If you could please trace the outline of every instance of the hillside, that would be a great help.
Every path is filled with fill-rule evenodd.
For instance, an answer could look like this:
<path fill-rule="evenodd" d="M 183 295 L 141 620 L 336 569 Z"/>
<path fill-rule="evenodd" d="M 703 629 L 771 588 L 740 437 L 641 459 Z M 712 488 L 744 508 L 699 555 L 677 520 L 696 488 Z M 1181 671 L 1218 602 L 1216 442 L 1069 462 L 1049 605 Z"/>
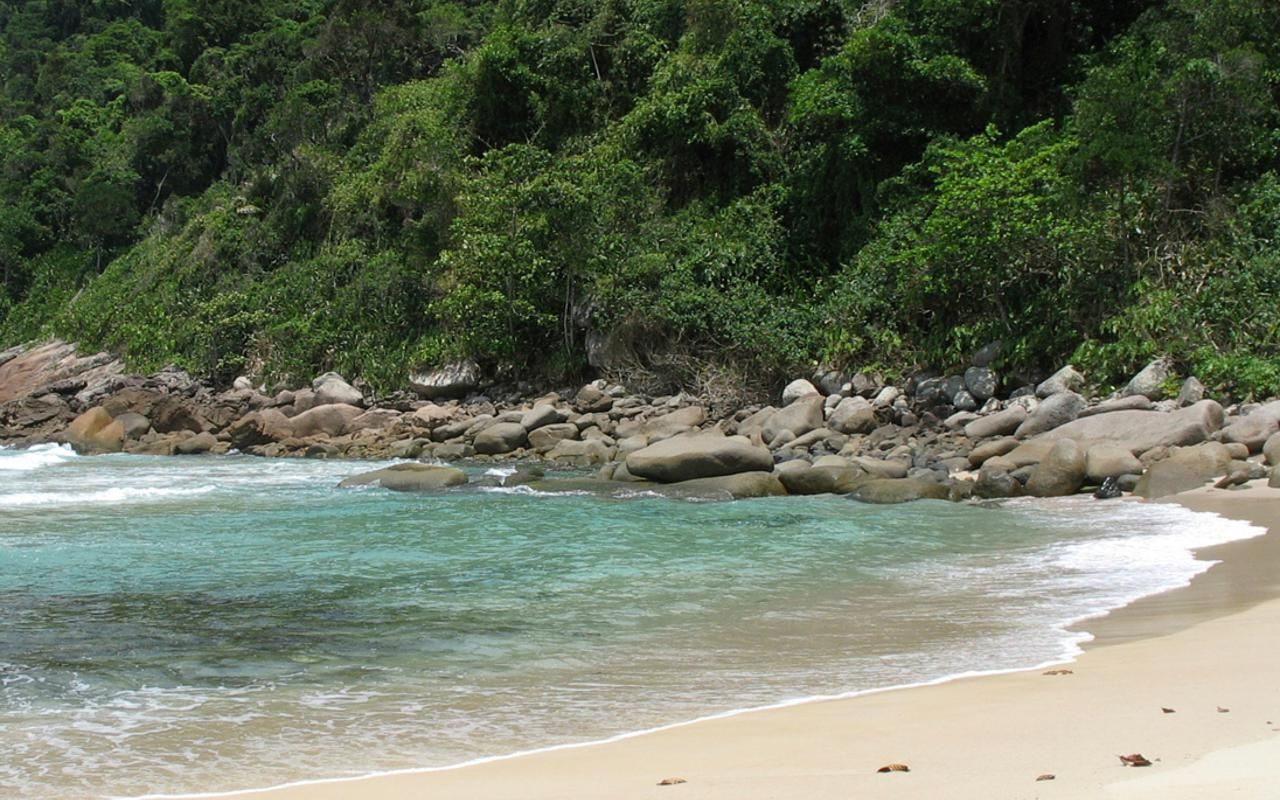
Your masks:
<path fill-rule="evenodd" d="M 1002 340 L 1001 374 L 1030 380 L 1069 360 L 1102 383 L 1121 379 L 1159 354 L 1223 394 L 1280 393 L 1280 6 L 1270 0 L 772 0 L 565 0 L 359 3 L 346 0 L 150 0 L 134 3 L 55 0 L 0 4 L 0 347 L 53 334 L 119 353 L 138 371 L 173 363 L 223 384 L 242 374 L 288 383 L 332 368 L 384 388 L 402 384 L 407 370 L 474 357 L 491 376 L 555 382 L 596 372 L 653 388 L 755 387 L 820 365 L 893 374 L 963 365 L 979 346 Z"/>

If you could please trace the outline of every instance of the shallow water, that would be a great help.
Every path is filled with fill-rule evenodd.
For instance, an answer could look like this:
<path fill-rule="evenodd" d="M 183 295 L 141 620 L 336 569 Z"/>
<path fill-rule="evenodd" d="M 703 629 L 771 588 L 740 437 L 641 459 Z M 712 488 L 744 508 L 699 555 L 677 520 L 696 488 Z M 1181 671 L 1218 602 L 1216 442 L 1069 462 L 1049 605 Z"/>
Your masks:
<path fill-rule="evenodd" d="M 548 745 L 585 741 L 734 709 L 930 680 L 971 671 L 1028 667 L 1069 656 L 1080 639 L 1066 624 L 1187 581 L 1208 566 L 1191 558 L 1190 548 L 1257 534 L 1255 528 L 1171 506 L 1073 500 L 972 505 L 923 502 L 897 507 L 870 507 L 837 497 L 783 498 L 717 503 L 547 494 L 498 488 L 482 469 L 471 470 L 485 485 L 429 496 L 335 488 L 341 478 L 373 467 L 369 463 L 223 458 L 80 457 L 53 446 L 24 451 L 0 450 L 0 609 L 0 788 L 6 796 L 53 798 L 215 790 L 456 762 Z"/>

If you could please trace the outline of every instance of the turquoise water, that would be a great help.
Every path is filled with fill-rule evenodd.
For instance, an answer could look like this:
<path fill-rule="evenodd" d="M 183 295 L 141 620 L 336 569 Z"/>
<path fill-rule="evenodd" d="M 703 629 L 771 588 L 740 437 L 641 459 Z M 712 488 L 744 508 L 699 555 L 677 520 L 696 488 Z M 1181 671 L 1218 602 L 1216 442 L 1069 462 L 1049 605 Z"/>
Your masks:
<path fill-rule="evenodd" d="M 735 709 L 930 680 L 972 671 L 1028 667 L 1069 656 L 1080 639 L 1065 624 L 1185 581 L 1208 565 L 1192 559 L 1189 548 L 1257 534 L 1258 529 L 1170 506 L 1077 500 L 971 505 L 924 502 L 898 507 L 865 506 L 836 496 L 710 503 L 637 496 L 552 495 L 500 487 L 501 476 L 473 468 L 474 485 L 445 494 L 422 496 L 335 488 L 341 478 L 371 468 L 370 463 L 220 458 L 79 457 L 58 447 L 0 451 L 0 788 L 4 796 L 43 798 L 122 796 L 245 788 L 301 779 L 450 764 L 537 747 L 591 740 Z"/>

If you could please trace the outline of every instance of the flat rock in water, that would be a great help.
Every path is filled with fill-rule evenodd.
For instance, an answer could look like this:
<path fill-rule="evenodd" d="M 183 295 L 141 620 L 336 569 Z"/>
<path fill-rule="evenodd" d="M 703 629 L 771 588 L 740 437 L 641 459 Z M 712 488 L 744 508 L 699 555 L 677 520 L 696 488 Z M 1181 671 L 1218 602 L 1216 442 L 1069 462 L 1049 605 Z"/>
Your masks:
<path fill-rule="evenodd" d="M 754 471 L 771 472 L 773 468 L 772 456 L 766 448 L 752 444 L 747 438 L 739 436 L 727 437 L 713 433 L 678 435 L 628 454 L 625 463 L 630 474 L 646 479 L 668 483 Z"/>
<path fill-rule="evenodd" d="M 740 499 L 787 495 L 787 490 L 776 474 L 762 472 L 746 472 L 730 475 L 702 478 L 662 485 L 654 490 L 670 496 L 712 499 Z"/>
<path fill-rule="evenodd" d="M 405 492 L 436 491 L 451 487 L 462 485 L 468 482 L 467 475 L 463 470 L 456 468 L 414 463 L 405 463 L 356 475 L 343 480 L 337 485 L 341 488 L 347 488 L 371 485 L 378 485 L 389 490 Z"/>
<path fill-rule="evenodd" d="M 928 480 L 913 478 L 873 479 L 862 484 L 849 495 L 862 502 L 877 504 L 894 504 L 923 499 L 934 499 L 947 500 L 950 492 L 945 485 Z"/>

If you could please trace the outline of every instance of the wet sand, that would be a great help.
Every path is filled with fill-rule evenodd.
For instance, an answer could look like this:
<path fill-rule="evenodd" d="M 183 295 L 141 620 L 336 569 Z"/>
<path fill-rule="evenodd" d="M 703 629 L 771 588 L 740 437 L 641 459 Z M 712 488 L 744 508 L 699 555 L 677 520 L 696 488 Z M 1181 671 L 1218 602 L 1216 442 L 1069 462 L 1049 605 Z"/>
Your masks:
<path fill-rule="evenodd" d="M 515 757 L 462 768 L 310 784 L 225 796 L 277 800 L 441 798 L 547 800 L 566 798 L 742 800 L 773 798 L 947 798 L 951 800 L 1002 798 L 1106 798 L 1187 800 L 1211 797 L 1276 798 L 1274 764 L 1280 755 L 1280 665 L 1280 492 L 1258 482 L 1238 490 L 1201 489 L 1175 499 L 1190 508 L 1251 521 L 1272 531 L 1271 535 L 1203 550 L 1204 559 L 1223 560 L 1184 588 L 1148 598 L 1081 626 L 1097 637 L 1062 675 L 1036 671 L 967 678 L 940 684 L 756 712 L 690 724 L 608 743 Z M 1139 752 L 1153 762 L 1149 767 L 1125 767 L 1117 756 Z M 880 774 L 876 768 L 893 762 L 907 764 L 911 771 Z M 664 778 L 683 778 L 685 784 L 658 786 Z"/>

